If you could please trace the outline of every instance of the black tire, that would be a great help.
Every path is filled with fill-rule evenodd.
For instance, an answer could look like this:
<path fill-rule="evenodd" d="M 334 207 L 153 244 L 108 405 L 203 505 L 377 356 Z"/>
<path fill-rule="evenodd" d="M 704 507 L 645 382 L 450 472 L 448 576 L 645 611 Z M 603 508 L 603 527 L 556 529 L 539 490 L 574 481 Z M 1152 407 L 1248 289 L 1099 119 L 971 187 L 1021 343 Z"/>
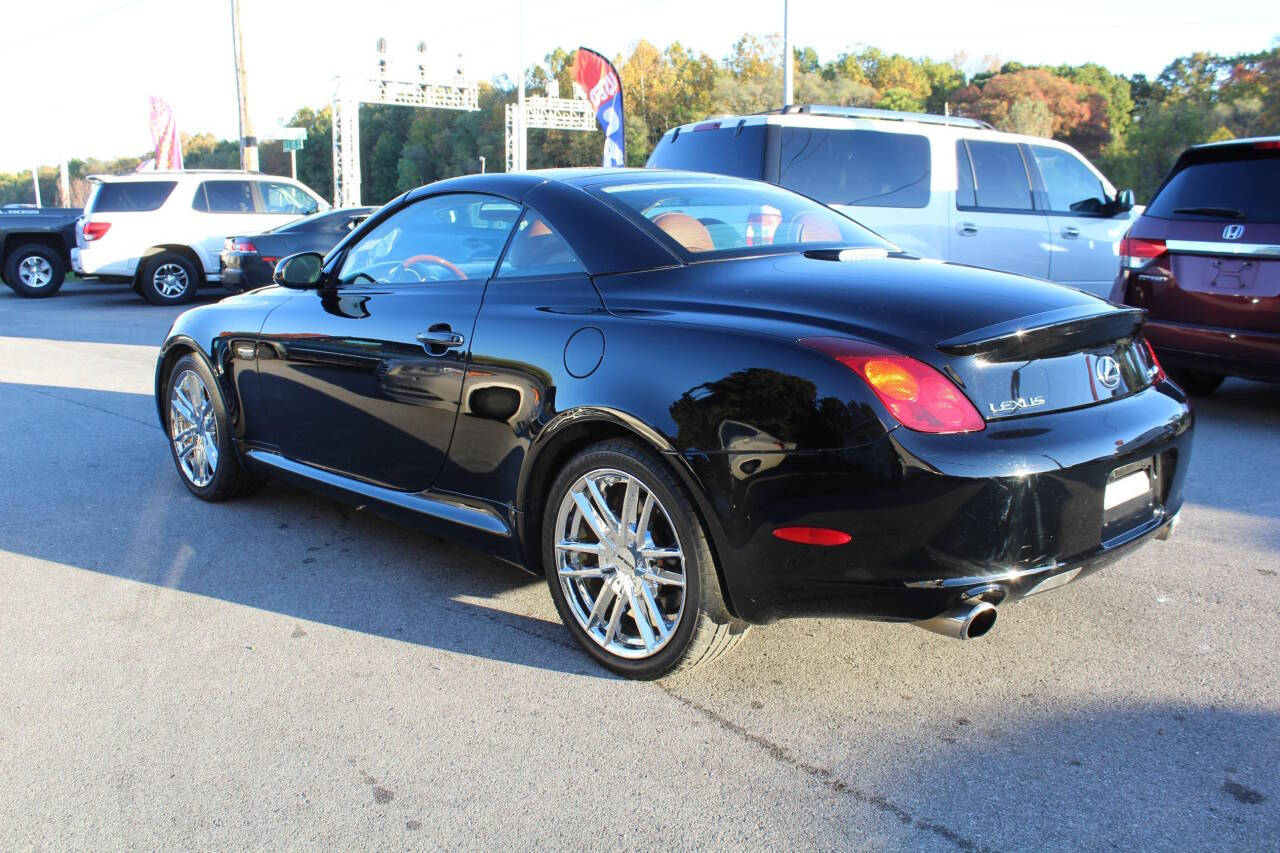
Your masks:
<path fill-rule="evenodd" d="M 174 364 L 166 383 L 164 406 L 166 434 L 171 455 L 181 480 L 191 493 L 204 501 L 217 502 L 240 496 L 253 491 L 262 484 L 263 478 L 247 470 L 239 458 L 232 437 L 231 427 L 221 388 L 202 359 L 188 353 Z M 216 460 L 211 474 L 206 483 L 203 476 L 195 476 L 189 471 L 179 453 L 179 436 L 185 425 L 176 415 L 174 402 L 175 388 L 190 373 L 195 373 L 207 394 L 209 409 L 207 417 L 197 418 L 206 424 L 211 422 L 216 432 L 211 443 L 216 447 Z M 198 437 L 201 442 L 208 442 L 209 433 L 206 429 Z M 201 401 L 193 400 L 198 407 Z M 185 448 L 191 445 L 181 442 Z"/>
<path fill-rule="evenodd" d="M 590 656 L 611 671 L 630 678 L 652 679 L 714 660 L 737 644 L 749 629 L 747 624 L 734 618 L 725 605 L 706 533 L 688 494 L 670 467 L 655 453 L 630 441 L 614 440 L 591 445 L 572 458 L 559 473 L 548 492 L 541 533 L 545 574 L 556 608 L 567 629 Z M 560 541 L 561 507 L 572 487 L 588 474 L 603 470 L 624 473 L 657 500 L 655 506 L 662 510 L 661 523 L 666 534 L 675 534 L 675 543 L 682 552 L 683 606 L 668 639 L 649 656 L 633 659 L 609 651 L 580 624 L 561 584 L 556 543 Z M 600 584 L 595 600 L 604 595 L 606 579 L 582 578 L 580 584 Z M 621 620 L 629 619 L 639 634 L 635 613 L 623 604 Z M 587 555 L 599 567 L 604 557 Z M 601 611 L 599 628 L 605 629 L 605 611 Z M 608 596 L 622 603 L 622 594 Z M 616 569 L 607 569 L 611 578 L 618 574 Z M 648 631 L 658 624 L 650 620 Z M 588 613 L 587 625 L 595 624 Z M 664 589 L 650 584 L 651 591 Z"/>
<path fill-rule="evenodd" d="M 187 303 L 192 300 L 201 281 L 200 271 L 186 256 L 172 252 L 163 252 L 146 259 L 139 274 L 138 289 L 143 297 L 154 305 L 175 305 Z"/>
<path fill-rule="evenodd" d="M 57 251 L 40 244 L 26 244 L 9 253 L 3 270 L 5 283 L 12 289 L 25 298 L 42 298 L 51 296 L 58 292 L 64 281 L 67 270 L 65 261 Z"/>
<path fill-rule="evenodd" d="M 1212 394 L 1225 381 L 1225 376 L 1180 368 L 1169 368 L 1167 371 L 1171 379 L 1191 396 L 1206 396 Z"/>

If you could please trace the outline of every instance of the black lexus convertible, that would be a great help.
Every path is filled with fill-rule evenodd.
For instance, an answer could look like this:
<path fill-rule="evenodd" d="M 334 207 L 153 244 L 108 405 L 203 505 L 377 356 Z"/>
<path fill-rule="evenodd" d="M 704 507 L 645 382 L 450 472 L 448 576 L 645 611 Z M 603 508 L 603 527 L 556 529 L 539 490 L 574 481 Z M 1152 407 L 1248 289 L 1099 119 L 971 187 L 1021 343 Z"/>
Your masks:
<path fill-rule="evenodd" d="M 647 678 L 711 659 L 736 643 L 750 625 L 796 613 L 914 622 L 957 638 L 976 637 L 991 628 L 999 605 L 1079 579 L 1153 537 L 1166 538 L 1178 518 L 1193 422 L 1183 392 L 1167 379 L 1142 335 L 1143 313 L 1045 282 L 913 257 L 817 202 L 763 183 L 681 172 L 586 169 L 463 177 L 419 188 L 382 207 L 325 256 L 299 253 L 279 262 L 274 286 L 188 311 L 177 320 L 162 348 L 156 376 L 157 406 L 183 483 L 202 500 L 245 494 L 269 474 L 462 541 L 546 577 L 563 622 L 591 656 L 618 673 Z"/>

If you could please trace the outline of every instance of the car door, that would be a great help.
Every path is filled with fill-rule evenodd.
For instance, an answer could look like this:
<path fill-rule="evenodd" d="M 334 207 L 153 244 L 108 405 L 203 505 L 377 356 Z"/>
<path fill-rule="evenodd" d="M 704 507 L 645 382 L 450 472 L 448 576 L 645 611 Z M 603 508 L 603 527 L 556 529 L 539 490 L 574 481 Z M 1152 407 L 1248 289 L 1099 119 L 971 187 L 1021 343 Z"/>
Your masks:
<path fill-rule="evenodd" d="M 472 333 L 485 285 L 519 213 L 519 206 L 490 195 L 455 193 L 425 198 L 384 216 L 330 264 L 323 288 L 303 292 L 271 313 L 262 328 L 257 367 L 270 431 L 266 439 L 288 458 L 385 487 L 416 492 L 430 488 L 446 456 L 455 422 Z"/>
<path fill-rule="evenodd" d="M 1028 169 L 1021 147 L 1015 143 L 960 138 L 956 143 L 957 189 L 951 224 L 949 261 L 1043 278 L 1049 276 L 1051 244 L 1047 215 L 1036 207 Z"/>
<path fill-rule="evenodd" d="M 258 213 L 252 182 L 244 179 L 205 180 L 197 187 L 192 204 L 198 233 L 195 237 L 206 258 L 212 259 L 213 265 L 208 271 L 218 271 L 218 260 L 227 236 L 253 235 L 265 231 L 263 218 Z"/>
<path fill-rule="evenodd" d="M 1119 269 L 1118 245 L 1131 223 L 1131 212 L 1114 212 L 1114 202 L 1101 178 L 1071 151 L 1051 146 L 1031 145 L 1030 149 L 1043 184 L 1042 200 L 1048 216 L 1053 247 L 1049 275 L 1053 281 L 1079 288 L 1104 297 L 1108 295 Z"/>

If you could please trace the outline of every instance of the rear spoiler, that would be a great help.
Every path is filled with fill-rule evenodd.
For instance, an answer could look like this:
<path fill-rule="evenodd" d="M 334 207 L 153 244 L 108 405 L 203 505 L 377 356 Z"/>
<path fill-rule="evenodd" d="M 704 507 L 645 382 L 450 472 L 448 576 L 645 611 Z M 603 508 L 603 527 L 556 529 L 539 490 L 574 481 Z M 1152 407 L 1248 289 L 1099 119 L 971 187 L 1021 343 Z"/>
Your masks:
<path fill-rule="evenodd" d="M 1099 310 L 1097 306 L 1084 305 L 1059 309 L 1003 322 L 946 339 L 935 345 L 938 350 L 947 354 L 963 356 L 980 355 L 995 361 L 1029 359 L 1106 344 L 1136 335 L 1146 319 L 1147 310 L 1135 308 L 1106 308 Z"/>

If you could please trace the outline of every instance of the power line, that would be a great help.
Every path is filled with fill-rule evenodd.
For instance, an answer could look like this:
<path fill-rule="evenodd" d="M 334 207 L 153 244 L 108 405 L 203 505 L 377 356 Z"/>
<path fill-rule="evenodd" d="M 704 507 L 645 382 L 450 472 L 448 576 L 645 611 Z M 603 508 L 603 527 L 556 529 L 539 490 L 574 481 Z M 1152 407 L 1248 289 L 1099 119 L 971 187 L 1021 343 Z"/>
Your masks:
<path fill-rule="evenodd" d="M 8 47 L 25 45 L 76 28 L 132 6 L 145 2 L 145 0 L 130 0 L 117 6 L 106 9 L 89 16 L 37 34 L 30 36 L 25 36 L 5 42 L 0 42 L 0 47 Z"/>

